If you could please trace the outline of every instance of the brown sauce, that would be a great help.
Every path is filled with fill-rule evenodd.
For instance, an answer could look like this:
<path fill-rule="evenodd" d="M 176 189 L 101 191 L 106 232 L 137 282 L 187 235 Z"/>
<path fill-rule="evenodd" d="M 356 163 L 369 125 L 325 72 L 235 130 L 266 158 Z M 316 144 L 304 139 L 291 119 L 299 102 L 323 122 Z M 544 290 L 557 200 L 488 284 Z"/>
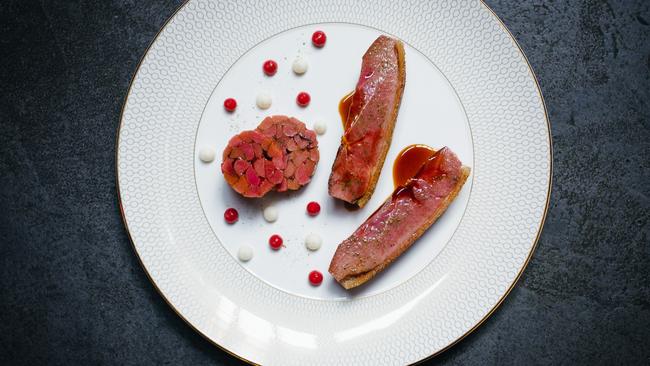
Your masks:
<path fill-rule="evenodd" d="M 414 144 L 416 145 L 409 145 L 400 152 L 395 160 L 393 167 L 393 174 L 394 184 L 396 188 L 405 186 L 411 178 L 413 178 L 424 164 L 437 152 L 432 148 L 426 145 Z"/>
<path fill-rule="evenodd" d="M 344 130 L 347 129 L 348 125 L 348 121 L 349 113 L 352 102 L 353 97 L 355 92 L 353 91 L 347 94 L 340 100 L 339 105 L 339 111 L 341 118 Z"/>

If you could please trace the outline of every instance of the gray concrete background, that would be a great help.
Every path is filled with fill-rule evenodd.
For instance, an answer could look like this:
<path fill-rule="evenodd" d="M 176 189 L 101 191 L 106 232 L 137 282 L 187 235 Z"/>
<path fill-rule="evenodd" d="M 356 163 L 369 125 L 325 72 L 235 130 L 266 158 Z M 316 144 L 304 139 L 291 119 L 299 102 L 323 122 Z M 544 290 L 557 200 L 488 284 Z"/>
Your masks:
<path fill-rule="evenodd" d="M 164 22 L 180 4 L 181 0 L 23 1 L 4 0 L 0 5 L 0 245 L 0 364 L 22 365 L 169 364 L 238 364 L 235 359 L 216 348 L 190 329 L 162 300 L 147 279 L 132 250 L 121 221 L 116 198 L 114 167 L 115 136 L 121 106 L 131 77 L 143 52 Z M 505 1 L 489 0 L 489 4 L 517 38 L 538 75 L 548 107 L 554 144 L 554 185 L 547 221 L 537 251 L 521 280 L 497 312 L 465 340 L 426 364 L 466 365 L 527 364 L 650 364 L 649 246 L 650 64 L 650 1 Z"/>

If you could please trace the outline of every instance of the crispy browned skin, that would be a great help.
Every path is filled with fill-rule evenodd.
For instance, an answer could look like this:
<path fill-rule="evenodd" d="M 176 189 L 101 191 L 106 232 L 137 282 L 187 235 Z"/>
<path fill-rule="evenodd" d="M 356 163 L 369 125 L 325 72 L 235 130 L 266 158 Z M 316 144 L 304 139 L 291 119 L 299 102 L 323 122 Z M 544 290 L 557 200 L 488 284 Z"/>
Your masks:
<path fill-rule="evenodd" d="M 470 169 L 462 165 L 453 153 L 446 148 L 437 153 L 437 160 L 430 160 L 405 187 L 400 187 L 348 238 L 340 244 L 330 264 L 329 271 L 344 288 L 349 289 L 365 283 L 390 264 L 406 250 L 441 216 L 460 191 L 469 174 Z"/>
<path fill-rule="evenodd" d="M 328 189 L 331 196 L 361 207 L 365 205 L 372 196 L 390 145 L 405 84 L 405 63 L 403 42 L 381 35 L 370 47 L 364 56 L 360 76 L 353 96 L 345 132 L 334 163 L 328 184 Z"/>

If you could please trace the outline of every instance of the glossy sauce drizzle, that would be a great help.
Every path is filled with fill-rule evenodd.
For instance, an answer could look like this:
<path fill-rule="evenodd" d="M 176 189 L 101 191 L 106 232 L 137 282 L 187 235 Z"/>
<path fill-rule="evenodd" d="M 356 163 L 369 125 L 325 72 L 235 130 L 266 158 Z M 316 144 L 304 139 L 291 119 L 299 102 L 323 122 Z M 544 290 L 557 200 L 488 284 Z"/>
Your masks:
<path fill-rule="evenodd" d="M 426 145 L 416 144 L 405 147 L 398 155 L 395 160 L 393 167 L 393 176 L 395 188 L 402 187 L 406 185 L 410 179 L 414 177 L 425 163 L 435 154 L 436 150 Z"/>
<path fill-rule="evenodd" d="M 354 90 L 353 90 L 342 98 L 339 103 L 339 111 L 341 118 L 344 130 L 347 129 L 348 125 L 348 119 L 353 97 L 355 93 Z"/>

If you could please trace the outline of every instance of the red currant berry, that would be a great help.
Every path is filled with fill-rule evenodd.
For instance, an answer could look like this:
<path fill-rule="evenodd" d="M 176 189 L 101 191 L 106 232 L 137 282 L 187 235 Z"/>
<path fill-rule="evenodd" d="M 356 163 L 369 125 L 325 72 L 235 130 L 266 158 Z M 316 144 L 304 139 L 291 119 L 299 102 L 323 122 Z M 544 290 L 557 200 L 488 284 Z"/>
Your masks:
<path fill-rule="evenodd" d="M 307 213 L 311 216 L 315 216 L 319 214 L 321 208 L 319 204 L 317 202 L 311 201 L 313 202 L 309 202 L 307 206 Z"/>
<path fill-rule="evenodd" d="M 230 112 L 234 112 L 237 106 L 237 103 L 235 99 L 232 98 L 228 98 L 224 100 L 224 107 L 226 111 Z"/>
<path fill-rule="evenodd" d="M 275 234 L 269 238 L 269 243 L 270 247 L 274 250 L 278 250 L 282 247 L 283 241 L 283 240 L 279 235 Z"/>
<path fill-rule="evenodd" d="M 269 76 L 273 76 L 277 71 L 278 66 L 276 62 L 272 60 L 268 60 L 264 62 L 263 66 L 263 70 L 265 74 Z"/>
<path fill-rule="evenodd" d="M 313 33 L 312 38 L 312 42 L 315 47 L 321 48 L 325 45 L 326 41 L 326 34 L 322 31 L 318 30 Z"/>
<path fill-rule="evenodd" d="M 228 208 L 224 213 L 224 217 L 225 221 L 229 224 L 233 224 L 238 221 L 238 212 L 236 209 L 232 208 Z"/>
<path fill-rule="evenodd" d="M 309 282 L 314 286 L 318 286 L 321 284 L 323 280 L 323 276 L 319 271 L 315 270 L 309 273 Z"/>
<path fill-rule="evenodd" d="M 311 99 L 309 94 L 305 92 L 300 92 L 297 96 L 296 100 L 298 105 L 302 107 L 306 107 L 310 103 L 310 99 Z"/>

